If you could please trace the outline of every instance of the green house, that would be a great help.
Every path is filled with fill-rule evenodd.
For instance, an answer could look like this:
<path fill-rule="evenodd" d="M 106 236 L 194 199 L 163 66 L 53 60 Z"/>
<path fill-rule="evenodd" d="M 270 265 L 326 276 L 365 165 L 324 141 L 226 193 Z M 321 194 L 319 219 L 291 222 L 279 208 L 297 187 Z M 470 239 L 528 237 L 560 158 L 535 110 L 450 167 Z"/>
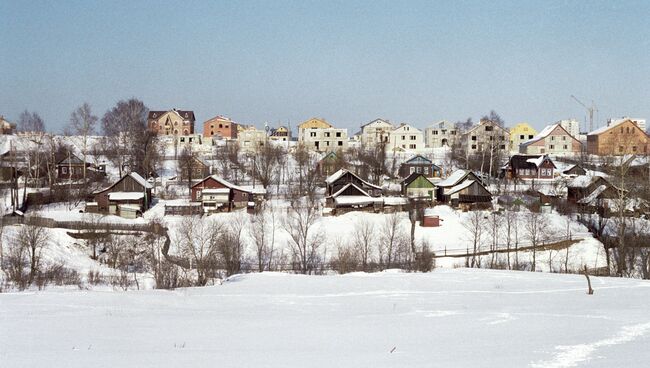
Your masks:
<path fill-rule="evenodd" d="M 424 200 L 424 199 L 433 201 L 435 197 L 435 184 L 430 181 L 423 173 L 411 173 L 407 178 L 403 180 L 401 184 L 402 190 L 403 195 L 409 198 L 419 199 Z"/>

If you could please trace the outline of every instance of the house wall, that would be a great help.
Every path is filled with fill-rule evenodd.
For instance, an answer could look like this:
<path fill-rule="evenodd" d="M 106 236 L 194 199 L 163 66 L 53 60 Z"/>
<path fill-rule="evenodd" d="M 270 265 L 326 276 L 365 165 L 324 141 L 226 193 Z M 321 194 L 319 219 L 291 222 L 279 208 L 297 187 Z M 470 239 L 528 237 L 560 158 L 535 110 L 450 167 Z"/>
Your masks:
<path fill-rule="evenodd" d="M 309 129 L 304 131 L 302 141 L 307 149 L 322 152 L 326 152 L 341 149 L 345 150 L 348 146 L 348 134 L 347 129 L 333 128 L 317 129 Z"/>
<path fill-rule="evenodd" d="M 408 125 L 403 125 L 392 131 L 389 138 L 388 150 L 396 150 L 400 149 L 405 150 L 416 150 L 424 148 L 424 136 L 422 131 Z"/>
<path fill-rule="evenodd" d="M 431 164 L 413 164 L 405 163 L 400 165 L 399 172 L 399 176 L 403 178 L 407 177 L 412 173 L 416 172 L 421 173 L 428 177 L 440 177 L 441 175 L 440 171 L 435 169 L 437 168 Z"/>
<path fill-rule="evenodd" d="M 390 133 L 394 128 L 391 124 L 385 121 L 381 120 L 377 120 L 362 127 L 362 133 L 360 138 L 363 145 L 368 146 L 372 146 L 382 142 L 388 143 L 390 135 Z"/>
<path fill-rule="evenodd" d="M 177 113 L 173 111 L 168 111 L 154 118 L 148 119 L 148 129 L 160 135 L 187 135 L 194 134 L 194 121 L 189 113 L 187 118 L 181 116 Z"/>
<path fill-rule="evenodd" d="M 125 176 L 112 187 L 99 193 L 94 196 L 94 202 L 98 202 L 98 208 L 99 212 L 108 212 L 110 204 L 117 203 L 114 201 L 109 201 L 108 194 L 115 192 L 143 192 L 144 188 L 130 176 Z M 146 189 L 145 199 L 133 201 L 134 202 L 126 201 L 119 201 L 120 204 L 124 204 L 128 203 L 139 204 L 144 211 L 151 203 L 151 189 Z"/>
<path fill-rule="evenodd" d="M 509 130 L 510 142 L 510 150 L 519 151 L 520 144 L 533 138 L 538 133 L 530 124 L 526 123 L 517 124 Z"/>
<path fill-rule="evenodd" d="M 435 126 L 425 128 L 424 135 L 424 142 L 426 147 L 433 148 L 437 148 L 445 146 L 452 147 L 459 138 L 459 134 L 458 130 L 449 123 L 445 124 L 438 123 L 433 125 Z"/>
<path fill-rule="evenodd" d="M 509 133 L 504 129 L 500 127 L 496 124 L 491 122 L 481 122 L 480 124 L 463 135 L 463 140 L 467 150 L 471 154 L 475 154 L 483 151 L 495 146 L 504 153 L 508 153 L 510 142 Z"/>
<path fill-rule="evenodd" d="M 648 154 L 649 140 L 647 134 L 640 129 L 637 125 L 630 121 L 626 121 L 607 130 L 599 134 L 591 134 L 587 136 L 587 150 L 589 154 L 600 155 Z"/>
<path fill-rule="evenodd" d="M 236 123 L 229 119 L 221 117 L 217 117 L 208 120 L 203 123 L 203 136 L 207 138 L 212 137 L 220 137 L 224 139 L 237 139 L 237 135 L 238 131 Z"/>

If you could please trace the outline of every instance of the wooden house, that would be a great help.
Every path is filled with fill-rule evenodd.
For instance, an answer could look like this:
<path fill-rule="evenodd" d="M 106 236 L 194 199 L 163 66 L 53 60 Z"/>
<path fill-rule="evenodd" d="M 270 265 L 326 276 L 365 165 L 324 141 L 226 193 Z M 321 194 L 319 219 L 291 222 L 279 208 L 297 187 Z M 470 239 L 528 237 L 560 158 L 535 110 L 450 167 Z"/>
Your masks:
<path fill-rule="evenodd" d="M 233 184 L 215 175 L 211 175 L 206 177 L 202 180 L 191 187 L 191 202 L 201 202 L 204 212 L 227 211 L 227 212 L 241 208 L 247 208 L 255 205 L 256 194 L 253 191 Z"/>
<path fill-rule="evenodd" d="M 406 178 L 410 175 L 414 173 L 420 173 L 424 175 L 429 178 L 440 178 L 442 172 L 441 168 L 436 165 L 430 160 L 420 155 L 416 155 L 400 165 L 399 172 L 399 176 L 402 178 Z"/>
<path fill-rule="evenodd" d="M 83 178 L 84 174 L 84 166 L 86 169 L 86 175 L 89 177 L 92 164 L 85 162 L 75 155 L 71 154 L 57 162 L 55 166 L 58 180 L 77 180 Z"/>
<path fill-rule="evenodd" d="M 457 170 L 444 180 L 436 183 L 436 201 L 444 203 L 450 203 L 455 206 L 463 204 L 478 204 L 489 205 L 492 200 L 492 195 L 484 186 L 476 175 L 470 171 L 466 170 Z"/>
<path fill-rule="evenodd" d="M 612 199 L 618 197 L 618 191 L 610 182 L 603 177 L 599 176 L 592 176 L 582 175 L 576 177 L 567 184 L 567 200 L 573 203 L 577 203 L 582 200 L 589 197 L 608 198 Z"/>
<path fill-rule="evenodd" d="M 556 167 L 555 165 L 548 155 L 512 155 L 504 168 L 506 178 L 511 179 L 553 179 L 554 177 Z"/>
<path fill-rule="evenodd" d="M 327 176 L 331 175 L 341 169 L 341 162 L 338 158 L 336 152 L 332 151 L 323 156 L 316 164 L 316 171 L 322 176 Z"/>
<path fill-rule="evenodd" d="M 193 181 L 200 180 L 210 175 L 212 170 L 210 164 L 200 158 L 196 157 L 192 157 L 189 165 L 187 164 L 181 165 L 181 175 L 180 177 L 181 181 L 187 181 L 191 180 Z"/>
<path fill-rule="evenodd" d="M 587 135 L 587 153 L 595 155 L 605 155 L 648 154 L 648 147 L 650 139 L 644 130 L 639 127 L 637 123 L 630 119 L 624 119 L 619 122 L 594 130 Z"/>
<path fill-rule="evenodd" d="M 131 172 L 120 179 L 109 187 L 93 193 L 94 202 L 90 202 L 86 204 L 86 211 L 93 212 L 106 213 L 131 218 L 141 215 L 151 206 L 152 200 L 152 190 L 153 186 L 137 173 Z"/>
<path fill-rule="evenodd" d="M 435 201 L 435 185 L 422 173 L 416 173 L 414 172 L 401 182 L 402 194 L 404 196 L 413 199 Z"/>
<path fill-rule="evenodd" d="M 345 169 L 341 169 L 325 179 L 326 188 L 326 204 L 330 207 L 364 207 L 368 206 L 383 207 L 382 188 L 367 182 L 351 172 Z"/>
<path fill-rule="evenodd" d="M 588 173 L 585 169 L 578 165 L 572 165 L 572 166 L 562 172 L 564 175 L 573 176 L 578 176 L 585 175 Z"/>

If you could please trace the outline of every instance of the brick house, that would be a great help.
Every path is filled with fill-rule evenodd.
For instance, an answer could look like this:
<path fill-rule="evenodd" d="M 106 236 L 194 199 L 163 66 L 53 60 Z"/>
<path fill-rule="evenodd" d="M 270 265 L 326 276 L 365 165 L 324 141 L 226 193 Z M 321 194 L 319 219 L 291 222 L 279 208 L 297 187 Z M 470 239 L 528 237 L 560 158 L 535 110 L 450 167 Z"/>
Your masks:
<path fill-rule="evenodd" d="M 149 130 L 159 135 L 182 135 L 186 136 L 194 134 L 194 130 L 195 116 L 193 111 L 189 110 L 181 110 L 174 109 L 167 111 L 150 111 L 148 115 L 147 126 Z"/>
<path fill-rule="evenodd" d="M 637 154 L 647 154 L 650 139 L 646 133 L 632 120 L 626 119 L 590 132 L 587 136 L 587 153 L 597 155 L 614 155 Z"/>
<path fill-rule="evenodd" d="M 237 139 L 238 135 L 238 124 L 233 121 L 229 118 L 219 115 L 208 120 L 203 123 L 203 137 L 208 138 L 215 137 L 221 139 Z"/>

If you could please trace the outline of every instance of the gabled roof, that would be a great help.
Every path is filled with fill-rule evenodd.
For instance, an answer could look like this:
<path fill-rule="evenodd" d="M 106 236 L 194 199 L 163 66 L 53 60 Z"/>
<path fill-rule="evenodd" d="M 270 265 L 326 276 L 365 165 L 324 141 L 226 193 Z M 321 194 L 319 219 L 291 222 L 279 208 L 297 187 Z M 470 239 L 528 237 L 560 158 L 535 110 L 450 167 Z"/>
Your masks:
<path fill-rule="evenodd" d="M 588 135 L 598 135 L 606 132 L 614 128 L 627 122 L 629 122 L 635 127 L 645 134 L 646 134 L 635 122 L 630 119 L 624 119 L 611 124 L 610 125 L 599 128 L 593 131 L 588 133 Z"/>
<path fill-rule="evenodd" d="M 392 132 L 396 132 L 400 130 L 405 130 L 407 129 L 403 129 L 408 127 L 408 131 L 410 132 L 417 133 L 421 133 L 421 130 L 409 124 L 405 123 L 401 123 L 400 125 L 392 130 Z"/>
<path fill-rule="evenodd" d="M 130 176 L 137 182 L 145 188 L 148 189 L 154 188 L 153 187 L 150 183 L 137 173 L 136 172 L 132 172 L 127 175 Z"/>
<path fill-rule="evenodd" d="M 520 144 L 526 146 L 527 146 L 540 140 L 544 139 L 556 130 L 561 130 L 567 135 L 574 139 L 574 140 L 579 142 L 576 137 L 573 137 L 561 124 L 557 123 L 545 127 L 544 129 L 531 139 L 530 139 Z"/>
<path fill-rule="evenodd" d="M 437 183 L 438 188 L 439 187 L 452 187 L 458 184 L 470 174 L 471 174 L 471 172 L 467 170 L 460 169 L 451 174 L 450 176 L 443 180 Z"/>
<path fill-rule="evenodd" d="M 609 183 L 606 179 L 601 176 L 578 175 L 580 176 L 577 176 L 567 184 L 567 187 L 574 188 L 587 188 L 593 183 L 599 180 L 603 180 L 605 182 L 609 184 Z"/>
<path fill-rule="evenodd" d="M 476 125 L 472 127 L 467 131 L 466 130 L 465 134 L 468 134 L 479 128 L 484 126 L 487 125 L 493 126 L 506 132 L 509 133 L 506 129 L 491 121 L 487 120 L 482 120 L 484 121 L 481 121 Z"/>
<path fill-rule="evenodd" d="M 555 169 L 556 167 L 552 160 L 546 155 L 539 155 L 531 154 L 529 155 L 523 154 L 512 155 L 509 161 L 507 166 L 515 170 L 522 168 L 529 168 L 533 167 L 538 168 L 543 162 L 547 161 L 551 163 Z"/>
<path fill-rule="evenodd" d="M 252 193 L 251 191 L 247 189 L 240 186 L 235 185 L 220 177 L 216 175 L 212 175 L 205 178 L 192 186 L 192 188 L 199 186 L 209 179 L 212 179 L 216 181 L 226 187 L 243 192 Z"/>
<path fill-rule="evenodd" d="M 417 154 L 419 155 L 416 155 L 407 160 L 405 163 L 416 164 L 433 164 L 431 160 L 426 158 L 421 155 Z"/>
<path fill-rule="evenodd" d="M 375 189 L 377 189 L 381 190 L 382 188 L 376 185 L 370 183 L 362 179 L 358 176 L 352 172 L 346 169 L 339 169 L 339 170 L 325 179 L 326 184 L 329 185 L 333 184 L 335 182 L 348 173 L 353 176 L 366 185 Z"/>
<path fill-rule="evenodd" d="M 392 124 L 387 120 L 381 118 L 377 118 L 365 124 L 361 125 L 361 129 L 363 130 L 363 128 L 369 125 L 376 123 L 381 123 L 386 124 L 392 127 Z"/>
<path fill-rule="evenodd" d="M 467 180 L 445 191 L 444 195 L 451 195 L 456 193 L 470 186 L 475 183 L 479 183 L 473 180 Z M 480 182 L 479 185 L 481 185 Z"/>
<path fill-rule="evenodd" d="M 371 195 L 353 183 L 348 183 L 335 193 L 330 196 L 336 198 L 337 197 L 343 192 L 350 187 L 352 187 L 355 189 L 364 196 L 368 197 L 372 197 Z"/>
<path fill-rule="evenodd" d="M 173 110 L 163 111 L 149 111 L 148 118 L 149 119 L 158 119 L 164 114 L 170 112 L 172 112 L 176 114 L 183 119 L 191 120 L 195 120 L 195 116 L 193 111 L 189 110 L 181 110 L 171 109 Z"/>
<path fill-rule="evenodd" d="M 85 163 L 75 155 L 73 154 L 69 154 L 71 155 L 67 156 L 63 159 L 58 162 L 57 165 L 82 165 Z"/>
<path fill-rule="evenodd" d="M 402 184 L 406 186 L 408 186 L 409 185 L 419 177 L 421 176 L 426 180 L 430 182 L 431 184 L 435 186 L 435 184 L 428 179 L 424 174 L 415 172 L 413 173 L 412 173 L 402 181 Z"/>

